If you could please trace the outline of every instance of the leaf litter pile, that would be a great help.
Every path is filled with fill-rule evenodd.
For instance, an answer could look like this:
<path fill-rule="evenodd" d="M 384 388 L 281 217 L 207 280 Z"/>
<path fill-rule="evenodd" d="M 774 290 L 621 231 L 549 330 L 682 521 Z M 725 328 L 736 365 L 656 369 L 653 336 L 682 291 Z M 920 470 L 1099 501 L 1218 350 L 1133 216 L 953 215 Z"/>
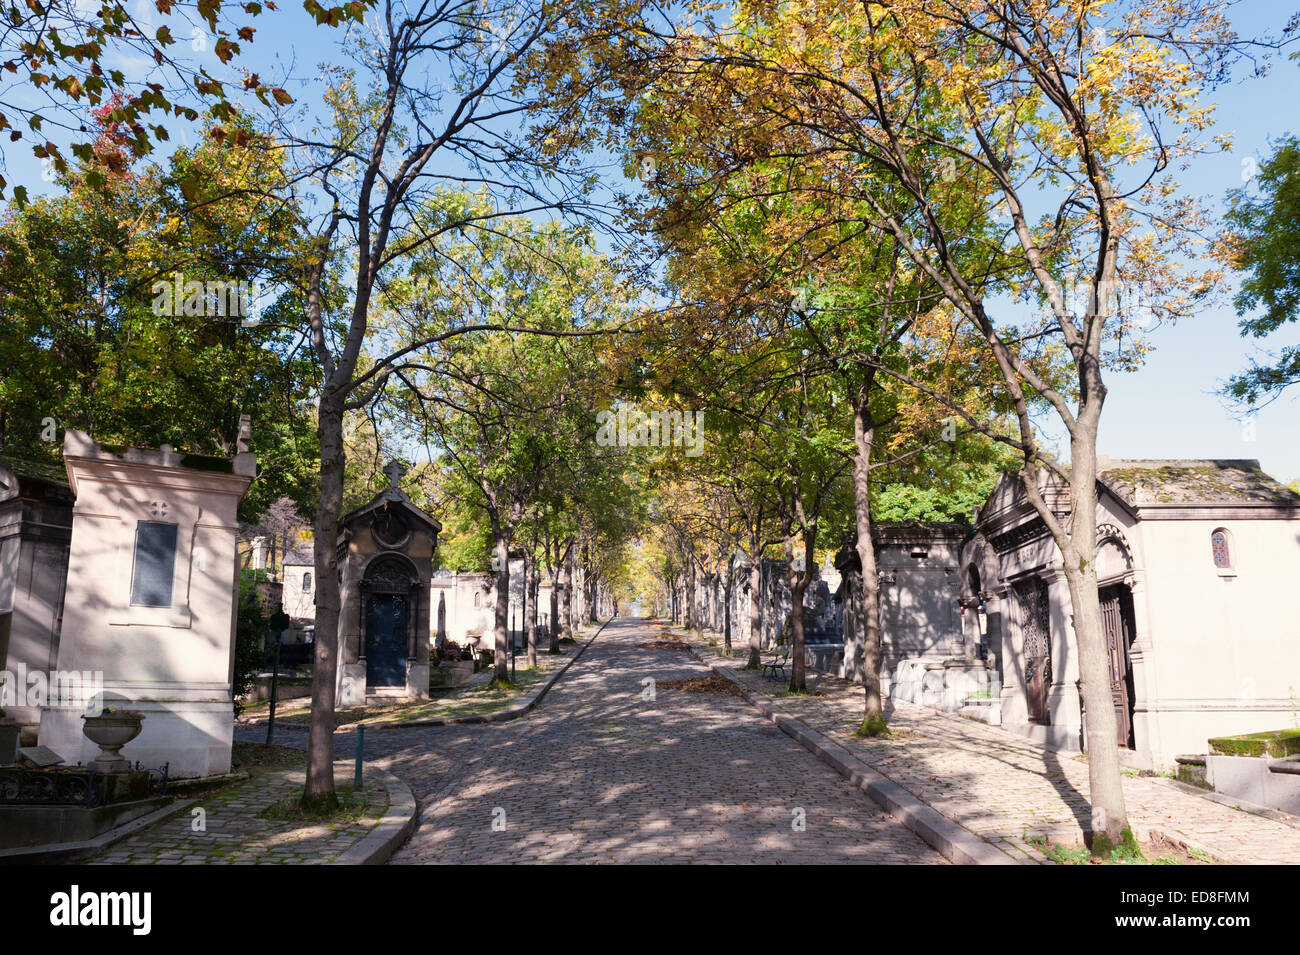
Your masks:
<path fill-rule="evenodd" d="M 637 649 L 677 651 L 692 653 L 692 647 L 687 643 L 678 639 L 669 629 L 662 629 L 654 635 L 654 642 L 640 643 L 635 645 Z"/>
<path fill-rule="evenodd" d="M 664 681 L 657 684 L 659 688 L 671 689 L 694 693 L 707 693 L 741 697 L 741 689 L 733 682 L 717 675 L 710 676 L 671 681 Z"/>

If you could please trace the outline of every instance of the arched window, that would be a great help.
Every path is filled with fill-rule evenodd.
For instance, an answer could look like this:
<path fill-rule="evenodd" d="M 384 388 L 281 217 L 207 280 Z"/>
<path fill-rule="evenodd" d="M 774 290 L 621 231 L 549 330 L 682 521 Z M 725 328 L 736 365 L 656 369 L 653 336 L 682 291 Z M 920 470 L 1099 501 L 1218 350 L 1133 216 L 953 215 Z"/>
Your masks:
<path fill-rule="evenodd" d="M 1216 569 L 1220 571 L 1231 571 L 1233 567 L 1232 543 L 1230 534 L 1226 529 L 1220 528 L 1212 531 L 1211 540 L 1212 556 Z"/>
<path fill-rule="evenodd" d="M 312 586 L 312 575 L 309 571 L 303 574 L 302 589 L 305 594 L 311 592 Z"/>

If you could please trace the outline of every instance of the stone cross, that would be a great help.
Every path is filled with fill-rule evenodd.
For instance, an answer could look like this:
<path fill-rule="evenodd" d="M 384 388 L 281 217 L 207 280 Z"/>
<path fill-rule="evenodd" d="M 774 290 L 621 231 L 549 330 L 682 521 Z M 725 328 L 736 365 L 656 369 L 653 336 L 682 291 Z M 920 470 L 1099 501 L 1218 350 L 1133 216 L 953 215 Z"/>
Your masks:
<path fill-rule="evenodd" d="M 407 467 L 400 462 L 394 459 L 389 462 L 383 469 L 388 476 L 390 481 L 390 486 L 394 489 L 398 489 L 398 483 L 403 476 L 407 473 Z"/>

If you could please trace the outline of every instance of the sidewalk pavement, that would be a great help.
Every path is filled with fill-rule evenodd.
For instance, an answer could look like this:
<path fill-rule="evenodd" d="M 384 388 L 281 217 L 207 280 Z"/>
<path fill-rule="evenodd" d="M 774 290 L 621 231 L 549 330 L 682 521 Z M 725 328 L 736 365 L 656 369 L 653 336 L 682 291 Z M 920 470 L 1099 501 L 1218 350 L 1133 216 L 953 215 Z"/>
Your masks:
<path fill-rule="evenodd" d="M 1007 730 L 919 706 L 894 702 L 887 709 L 890 739 L 857 738 L 864 703 L 861 686 L 809 669 L 808 685 L 818 696 L 785 695 L 785 684 L 744 669 L 745 648 L 737 644 L 732 657 L 691 636 L 705 662 L 762 696 L 815 732 L 830 738 L 876 771 L 904 787 L 934 809 L 1020 861 L 1046 861 L 1032 839 L 1080 845 L 1090 817 L 1087 757 L 1074 753 L 1052 751 Z M 1300 818 L 1277 821 L 1215 801 L 1191 787 L 1163 777 L 1125 776 L 1123 782 L 1130 823 L 1139 839 L 1162 836 L 1175 844 L 1231 864 L 1300 864 Z"/>
<path fill-rule="evenodd" d="M 381 864 L 415 827 L 416 802 L 408 787 L 389 773 L 366 767 L 362 781 L 370 800 L 357 818 L 331 824 L 262 818 L 260 814 L 271 806 L 301 795 L 306 776 L 302 770 L 281 770 L 262 773 L 241 784 L 198 799 L 177 801 L 174 814 L 144 831 L 121 840 L 88 860 L 88 864 L 111 865 L 136 864 Z M 336 787 L 352 786 L 351 766 L 337 766 Z"/>

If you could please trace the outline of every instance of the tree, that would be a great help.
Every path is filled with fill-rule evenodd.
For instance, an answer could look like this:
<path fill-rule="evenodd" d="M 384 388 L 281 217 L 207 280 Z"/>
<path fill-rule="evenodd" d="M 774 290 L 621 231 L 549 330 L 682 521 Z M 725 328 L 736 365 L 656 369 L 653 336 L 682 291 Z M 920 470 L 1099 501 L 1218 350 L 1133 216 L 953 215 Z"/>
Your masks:
<path fill-rule="evenodd" d="M 165 163 L 133 163 L 123 128 L 108 108 L 99 111 L 93 161 L 76 164 L 56 182 L 63 192 L 10 210 L 0 225 L 0 300 L 9 324 L 0 344 L 0 454 L 39 460 L 58 460 L 60 428 L 76 427 L 108 443 L 153 446 L 165 443 L 198 454 L 234 454 L 243 413 L 251 416 L 260 472 L 240 508 L 246 522 L 281 495 L 311 504 L 310 476 L 316 452 L 307 400 L 313 372 L 277 319 L 286 302 L 283 281 L 289 251 L 296 240 L 297 217 L 291 205 L 258 198 L 283 184 L 283 170 L 275 153 L 261 149 L 255 136 L 236 142 L 247 121 L 231 124 L 222 142 L 207 137 L 196 148 L 177 149 Z M 231 298 L 210 289 L 238 288 L 233 310 Z M 93 171 L 100 173 L 101 185 L 91 186 Z"/>
<path fill-rule="evenodd" d="M 92 166 L 88 175 L 94 187 L 106 182 L 105 172 L 92 164 L 97 147 L 85 124 L 85 111 L 109 104 L 112 121 L 122 125 L 130 158 L 139 159 L 170 138 L 166 120 L 198 121 L 202 115 L 192 104 L 210 103 L 205 116 L 220 129 L 237 115 L 230 93 L 238 88 L 175 52 L 186 42 L 195 51 L 205 51 L 210 43 L 221 64 L 233 64 L 254 37 L 253 18 L 277 8 L 273 0 L 243 2 L 154 0 L 131 4 L 126 0 L 107 0 L 93 5 L 71 0 L 28 0 L 24 5 L 12 4 L 5 11 L 5 29 L 0 35 L 0 68 L 19 79 L 0 93 L 0 129 L 11 143 L 30 141 L 32 153 L 60 175 L 68 173 L 71 158 Z M 356 0 L 337 7 L 326 7 L 315 0 L 303 4 L 319 23 L 334 26 L 349 20 L 361 21 L 369 2 Z M 291 103 L 291 95 L 245 69 L 238 87 L 264 102 Z M 127 76 L 126 61 L 153 64 L 154 69 L 137 76 Z M 27 187 L 19 184 L 11 192 L 20 205 L 27 203 Z M 10 184 L 0 175 L 0 197 Z M 54 140 L 68 137 L 63 146 Z"/>
<path fill-rule="evenodd" d="M 297 185 L 315 204 L 313 239 L 301 257 L 300 288 L 305 299 L 303 320 L 320 375 L 316 428 L 320 447 L 320 500 L 315 519 L 317 633 L 336 634 L 340 607 L 335 546 L 343 497 L 346 456 L 342 434 L 346 414 L 365 408 L 391 384 L 400 384 L 410 355 L 463 335 L 488 331 L 529 333 L 529 329 L 445 314 L 439 330 L 418 339 L 398 340 L 378 334 L 369 318 L 383 288 L 401 285 L 418 251 L 444 234 L 488 235 L 500 218 L 537 212 L 580 209 L 591 182 L 580 160 L 584 142 L 573 137 L 570 95 L 559 84 L 538 82 L 553 57 L 581 56 L 599 15 L 619 21 L 624 9 L 618 4 L 535 2 L 522 5 L 495 0 L 473 5 L 385 0 L 368 33 L 351 48 L 359 71 L 332 70 L 326 99 L 330 114 L 321 134 L 298 132 L 291 114 L 277 115 L 272 128 L 297 158 Z M 334 805 L 333 738 L 338 652 L 337 639 L 321 639 L 315 652 L 305 804 Z M 430 221 L 441 188 L 450 182 L 462 188 L 491 188 L 495 205 L 487 211 L 471 204 L 443 205 L 441 219 Z M 331 278 L 346 277 L 346 293 L 331 294 Z"/>
<path fill-rule="evenodd" d="M 754 402 L 731 387 L 739 380 L 750 381 L 757 394 L 763 372 L 789 384 L 796 378 L 789 365 L 765 368 L 759 355 L 784 348 L 805 356 L 798 373 L 802 388 L 832 389 L 850 440 L 835 450 L 853 469 L 855 540 L 862 567 L 862 587 L 853 594 L 861 638 L 848 649 L 847 667 L 864 682 L 863 732 L 874 736 L 886 732 L 881 689 L 881 630 L 871 518 L 873 473 L 940 443 L 955 449 L 960 436 L 954 419 L 932 395 L 939 391 L 987 418 L 990 363 L 982 362 L 978 339 L 957 327 L 929 276 L 912 264 L 889 233 L 866 226 L 871 211 L 837 189 L 842 170 L 802 161 L 802 150 L 814 147 L 792 133 L 778 154 L 767 141 L 761 149 L 731 148 L 738 131 L 765 124 L 764 90 L 767 75 L 729 69 L 738 54 L 756 56 L 769 45 L 756 29 L 728 39 L 720 64 L 686 61 L 676 73 L 670 66 L 653 84 L 633 125 L 634 147 L 660 150 L 666 158 L 650 189 L 656 205 L 639 204 L 642 220 L 671 255 L 670 274 L 691 315 L 678 337 L 707 344 L 694 348 L 691 362 L 697 395 L 728 394 L 724 404 L 734 409 Z M 982 205 L 972 200 L 955 256 L 987 280 L 998 274 L 1003 258 Z M 743 374 L 734 371 L 735 344 L 750 335 L 757 347 L 742 359 Z M 700 361 L 700 350 L 718 349 L 721 369 Z M 739 118 L 717 128 L 707 127 L 705 117 L 725 114 Z M 888 373 L 908 369 L 911 386 L 899 385 Z M 892 205 L 904 210 L 909 200 L 903 194 Z M 751 664 L 758 667 L 758 648 L 751 646 Z"/>
<path fill-rule="evenodd" d="M 1280 140 L 1272 156 L 1265 160 L 1247 186 L 1230 191 L 1222 253 L 1232 267 L 1246 274 L 1234 299 L 1242 335 L 1262 339 L 1300 317 L 1300 139 L 1288 135 Z M 1271 401 L 1286 388 L 1300 381 L 1300 346 L 1285 346 L 1266 363 L 1253 361 L 1249 369 L 1230 378 L 1223 391 L 1231 400 L 1249 405 Z M 1251 313 L 1262 307 L 1262 314 Z"/>
<path fill-rule="evenodd" d="M 402 374 L 406 388 L 401 394 L 409 416 L 423 428 L 420 437 L 432 442 L 453 475 L 458 498 L 486 516 L 492 534 L 492 567 L 498 580 L 495 614 L 496 684 L 508 683 L 507 638 L 511 558 L 520 526 L 546 496 L 571 483 L 585 460 L 601 450 L 592 439 L 597 365 L 594 340 L 563 341 L 563 333 L 616 324 L 626 294 L 604 260 L 588 249 L 585 235 L 552 225 L 537 228 L 524 218 L 498 220 L 493 233 L 462 244 L 447 240 L 429 244 L 412 270 L 419 280 L 412 292 L 415 310 L 426 315 L 428 323 L 403 330 L 409 338 L 428 338 L 446 315 L 481 314 L 483 322 L 531 329 L 535 334 L 496 332 L 459 337 L 431 352 L 413 351 Z"/>
<path fill-rule="evenodd" d="M 1180 253 L 1201 239 L 1207 219 L 1194 200 L 1179 193 L 1170 169 L 1203 147 L 1208 109 L 1200 91 L 1225 77 L 1238 46 L 1219 3 L 1152 0 L 1105 4 L 1081 1 L 1016 4 L 946 0 L 905 0 L 856 8 L 813 0 L 796 6 L 743 8 L 716 19 L 706 7 L 702 25 L 673 41 L 669 68 L 687 71 L 695 89 L 743 92 L 710 100 L 687 118 L 701 129 L 725 125 L 717 150 L 726 169 L 747 157 L 792 156 L 861 207 L 863 227 L 887 235 L 981 340 L 1016 424 L 1016 436 L 1001 434 L 955 401 L 947 402 L 959 419 L 1021 452 L 1021 487 L 1062 554 L 1082 675 L 1096 854 L 1132 839 L 1125 810 L 1096 581 L 1096 437 L 1106 392 L 1104 368 L 1136 366 L 1143 352 L 1140 329 L 1147 315 L 1176 315 L 1206 298 L 1219 280 L 1215 269 L 1199 270 Z M 992 284 L 959 253 L 978 205 L 1004 223 L 1000 255 L 1010 261 Z M 1039 439 L 1031 416 L 1036 402 L 1048 404 L 1069 440 L 1069 463 L 1057 461 Z M 1067 523 L 1051 511 L 1043 491 L 1049 481 L 1069 488 L 1073 511 Z M 1050 346 L 1066 359 L 1072 376 L 1064 383 L 1044 375 L 1036 359 Z M 925 389 L 902 369 L 891 370 L 900 381 Z M 745 44 L 751 34 L 772 38 L 762 48 Z M 1130 302 L 1140 290 L 1146 315 Z M 1035 302 L 1046 314 L 1026 315 Z"/>

